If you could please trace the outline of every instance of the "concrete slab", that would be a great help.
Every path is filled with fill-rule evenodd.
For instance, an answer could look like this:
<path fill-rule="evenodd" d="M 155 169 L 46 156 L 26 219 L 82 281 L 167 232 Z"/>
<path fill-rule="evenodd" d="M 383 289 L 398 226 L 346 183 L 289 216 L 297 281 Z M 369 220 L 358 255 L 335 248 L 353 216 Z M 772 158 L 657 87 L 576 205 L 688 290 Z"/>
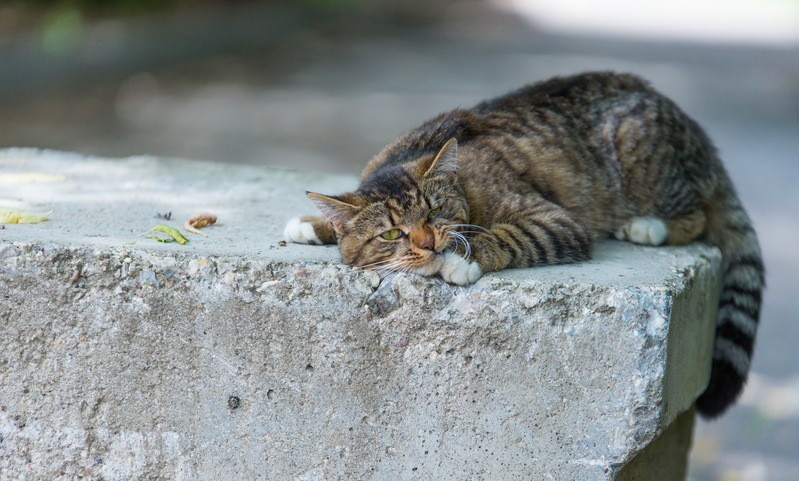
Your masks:
<path fill-rule="evenodd" d="M 686 421 L 670 424 L 690 408 L 707 381 L 719 263 L 718 251 L 698 245 L 681 248 L 645 248 L 617 242 L 601 243 L 593 260 L 582 264 L 491 273 L 469 288 L 452 287 L 436 279 L 401 274 L 386 279 L 341 265 L 335 247 L 281 246 L 280 235 L 286 219 L 313 210 L 302 194 L 306 188 L 331 193 L 354 186 L 355 179 L 241 166 L 155 158 L 99 159 L 61 153 L 11 149 L 0 152 L 0 205 L 52 212 L 49 222 L 0 229 L 0 450 L 0 473 L 4 478 L 65 479 L 77 476 L 111 479 L 525 479 L 664 479 L 652 450 L 664 445 L 674 459 L 686 459 Z M 219 223 L 185 245 L 159 243 L 139 235 L 160 221 L 154 214 L 172 211 L 173 226 L 203 209 L 218 215 Z M 22 183 L 7 174 L 26 172 L 54 175 L 49 183 Z M 663 433 L 678 432 L 680 441 L 653 442 Z"/>

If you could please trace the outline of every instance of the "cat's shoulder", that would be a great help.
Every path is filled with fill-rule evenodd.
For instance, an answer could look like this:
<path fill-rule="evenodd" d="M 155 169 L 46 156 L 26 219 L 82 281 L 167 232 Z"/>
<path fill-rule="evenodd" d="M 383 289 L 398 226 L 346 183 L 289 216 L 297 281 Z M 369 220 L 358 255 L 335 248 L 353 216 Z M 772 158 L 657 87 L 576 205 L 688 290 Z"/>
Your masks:
<path fill-rule="evenodd" d="M 369 162 L 361 175 L 362 181 L 372 176 L 376 171 L 384 168 L 398 166 L 416 161 L 427 156 L 434 156 L 445 143 L 454 137 L 461 145 L 485 132 L 485 121 L 471 109 L 462 109 L 458 108 L 441 114 L 425 122 L 415 129 L 401 136 L 389 144 Z"/>

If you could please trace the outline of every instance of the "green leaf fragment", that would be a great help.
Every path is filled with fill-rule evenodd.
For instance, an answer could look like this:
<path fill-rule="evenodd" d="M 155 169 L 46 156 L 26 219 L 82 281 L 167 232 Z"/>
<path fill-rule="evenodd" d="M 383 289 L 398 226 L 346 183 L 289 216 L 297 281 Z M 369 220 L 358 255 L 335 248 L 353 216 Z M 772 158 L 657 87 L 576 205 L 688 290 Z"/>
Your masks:
<path fill-rule="evenodd" d="M 161 232 L 166 234 L 170 237 L 166 237 L 158 236 L 157 234 L 145 237 L 157 240 L 159 242 L 168 242 L 175 241 L 182 245 L 186 244 L 188 241 L 178 230 L 172 227 L 168 226 L 164 224 L 158 224 L 150 229 L 148 232 Z"/>
<path fill-rule="evenodd" d="M 169 237 L 160 237 L 155 235 L 151 235 L 149 236 L 145 236 L 146 238 L 155 240 L 162 243 L 167 243 L 172 242 L 175 240 L 173 238 Z"/>

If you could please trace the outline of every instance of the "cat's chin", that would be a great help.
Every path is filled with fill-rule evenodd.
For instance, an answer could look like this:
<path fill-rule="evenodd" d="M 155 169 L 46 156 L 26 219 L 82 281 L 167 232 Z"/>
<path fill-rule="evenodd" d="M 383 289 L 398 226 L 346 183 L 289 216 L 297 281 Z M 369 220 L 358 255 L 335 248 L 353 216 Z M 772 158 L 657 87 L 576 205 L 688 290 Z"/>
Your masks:
<path fill-rule="evenodd" d="M 428 262 L 422 266 L 410 270 L 413 272 L 422 275 L 426 276 L 430 276 L 435 275 L 439 273 L 444 264 L 445 258 L 445 254 L 437 254 L 432 256 Z"/>

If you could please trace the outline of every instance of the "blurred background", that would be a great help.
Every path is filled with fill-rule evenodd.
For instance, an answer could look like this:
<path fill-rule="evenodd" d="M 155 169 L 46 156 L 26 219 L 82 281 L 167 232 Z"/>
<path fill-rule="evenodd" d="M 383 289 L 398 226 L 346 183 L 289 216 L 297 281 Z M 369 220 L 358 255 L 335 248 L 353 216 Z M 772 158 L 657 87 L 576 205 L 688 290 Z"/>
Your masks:
<path fill-rule="evenodd" d="M 319 0 L 271 1 L 88 0 L 60 1 L 0 1 L 0 147 L 27 146 L 114 157 L 147 154 L 266 165 L 357 175 L 368 159 L 393 138 L 439 112 L 494 96 L 532 81 L 598 68 L 634 72 L 647 78 L 704 125 L 717 144 L 760 235 L 768 271 L 768 286 L 751 379 L 741 402 L 719 421 L 697 423 L 689 479 L 729 481 L 799 480 L 799 247 L 799 0 L 671 0 L 667 2 L 564 0 Z"/>

